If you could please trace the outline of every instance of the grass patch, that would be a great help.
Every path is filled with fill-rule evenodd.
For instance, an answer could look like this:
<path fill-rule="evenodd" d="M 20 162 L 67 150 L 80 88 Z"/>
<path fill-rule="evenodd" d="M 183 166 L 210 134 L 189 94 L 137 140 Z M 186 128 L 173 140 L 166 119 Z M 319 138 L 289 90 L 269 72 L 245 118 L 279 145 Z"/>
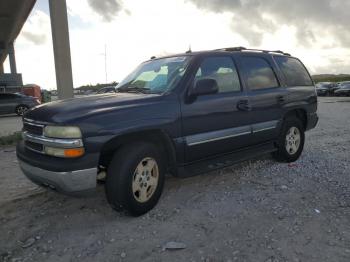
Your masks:
<path fill-rule="evenodd" d="M 20 132 L 16 132 L 13 134 L 1 137 L 0 138 L 0 146 L 11 145 L 13 145 L 22 140 L 22 133 Z"/>

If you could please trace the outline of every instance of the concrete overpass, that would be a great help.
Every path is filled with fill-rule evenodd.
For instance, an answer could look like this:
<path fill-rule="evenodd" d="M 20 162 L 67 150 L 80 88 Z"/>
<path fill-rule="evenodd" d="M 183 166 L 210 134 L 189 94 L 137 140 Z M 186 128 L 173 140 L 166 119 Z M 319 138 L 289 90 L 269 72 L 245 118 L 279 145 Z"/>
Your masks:
<path fill-rule="evenodd" d="M 6 82 L 15 85 L 16 83 L 22 85 L 22 80 L 21 75 L 17 73 L 14 43 L 37 0 L 1 0 L 0 3 L 0 86 Z M 73 97 L 73 83 L 70 51 L 67 12 L 66 5 L 66 0 L 49 0 L 52 34 L 55 63 L 57 88 L 60 100 L 61 99 Z M 4 60 L 9 56 L 11 74 L 4 74 Z"/>

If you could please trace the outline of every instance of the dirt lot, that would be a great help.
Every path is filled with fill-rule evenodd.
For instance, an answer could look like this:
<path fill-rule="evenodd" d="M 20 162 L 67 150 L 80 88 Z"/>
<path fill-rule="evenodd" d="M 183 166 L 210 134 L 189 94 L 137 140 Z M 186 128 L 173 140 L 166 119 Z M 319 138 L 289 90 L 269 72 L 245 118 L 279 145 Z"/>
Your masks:
<path fill-rule="evenodd" d="M 333 261 L 337 262 L 350 261 L 350 156 L 350 99 L 346 102 L 338 102 L 333 98 L 321 99 L 319 114 L 321 119 L 317 128 L 308 133 L 304 152 L 300 160 L 294 164 L 278 164 L 268 156 L 255 160 L 245 162 L 223 170 L 196 177 L 185 179 L 168 178 L 163 196 L 157 207 L 147 215 L 139 218 L 133 218 L 113 211 L 106 202 L 102 185 L 93 197 L 82 199 L 71 198 L 37 188 L 25 179 L 17 167 L 14 148 L 0 148 L 0 261 L 270 261 Z M 162 249 L 171 240 L 187 245 L 185 249 L 174 251 Z"/>
<path fill-rule="evenodd" d="M 13 114 L 11 115 L 0 115 L 0 137 L 10 135 L 21 130 L 22 126 L 22 124 L 21 117 Z"/>

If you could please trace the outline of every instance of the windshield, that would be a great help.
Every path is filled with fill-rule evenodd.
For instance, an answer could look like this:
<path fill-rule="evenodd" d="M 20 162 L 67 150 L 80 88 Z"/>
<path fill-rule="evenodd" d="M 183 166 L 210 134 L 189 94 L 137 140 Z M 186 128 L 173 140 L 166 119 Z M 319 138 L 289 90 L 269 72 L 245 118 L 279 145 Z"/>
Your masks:
<path fill-rule="evenodd" d="M 331 84 L 329 83 L 320 83 L 316 84 L 316 87 L 319 88 L 330 88 L 331 86 Z"/>
<path fill-rule="evenodd" d="M 182 56 L 178 57 L 173 57 L 154 60 L 146 62 L 142 64 L 133 72 L 120 83 L 116 87 L 118 92 L 131 92 L 154 93 L 164 93 L 174 88 L 181 79 L 185 72 L 187 68 L 190 57 L 186 56 Z"/>
<path fill-rule="evenodd" d="M 341 84 L 340 87 L 341 88 L 349 88 L 350 87 L 350 83 L 343 83 L 345 84 Z"/>

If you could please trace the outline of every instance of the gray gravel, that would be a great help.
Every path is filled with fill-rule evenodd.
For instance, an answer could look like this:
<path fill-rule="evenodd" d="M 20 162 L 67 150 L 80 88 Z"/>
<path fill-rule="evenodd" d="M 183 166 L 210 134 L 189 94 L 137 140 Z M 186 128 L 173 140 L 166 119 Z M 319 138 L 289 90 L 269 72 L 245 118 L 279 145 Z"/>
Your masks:
<path fill-rule="evenodd" d="M 304 152 L 300 160 L 292 164 L 280 164 L 275 162 L 268 156 L 245 162 L 223 170 L 187 179 L 168 178 L 161 202 L 154 210 L 140 218 L 132 218 L 111 210 L 105 200 L 103 187 L 99 187 L 95 195 L 86 199 L 72 198 L 39 189 L 24 179 L 17 166 L 13 148 L 0 149 L 0 174 L 2 180 L 0 187 L 0 261 L 186 261 L 323 261 L 346 262 L 350 261 L 350 119 L 350 99 L 344 99 L 340 102 L 335 98 L 322 98 L 319 107 L 320 122 L 317 128 L 308 133 Z M 181 243 L 182 248 L 177 250 L 165 249 L 167 245 L 171 247 L 179 247 Z"/>
<path fill-rule="evenodd" d="M 0 115 L 0 137 L 10 135 L 21 130 L 22 128 L 22 118 L 14 114 L 10 115 Z"/>

